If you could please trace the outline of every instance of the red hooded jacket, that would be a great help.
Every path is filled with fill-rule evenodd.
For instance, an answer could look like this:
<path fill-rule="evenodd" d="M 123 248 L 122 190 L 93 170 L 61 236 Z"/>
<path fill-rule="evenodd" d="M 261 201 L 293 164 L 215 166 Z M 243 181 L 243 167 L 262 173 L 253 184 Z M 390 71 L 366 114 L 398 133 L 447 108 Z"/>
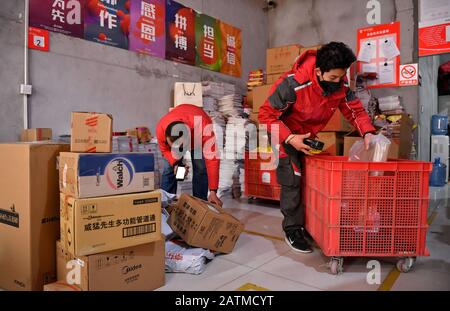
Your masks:
<path fill-rule="evenodd" d="M 212 121 L 205 111 L 199 107 L 188 104 L 183 104 L 176 107 L 163 117 L 161 118 L 156 127 L 156 134 L 159 146 L 163 156 L 167 159 L 170 165 L 172 166 L 178 161 L 172 156 L 171 149 L 166 140 L 165 133 L 167 127 L 173 122 L 180 121 L 187 125 L 191 132 L 191 149 L 202 149 L 207 171 L 209 189 L 218 190 L 219 178 L 220 159 L 217 155 L 217 147 L 214 132 L 211 130 L 204 131 L 207 126 L 212 126 Z M 196 125 L 194 118 L 197 117 L 201 117 L 200 121 Z M 201 142 L 201 146 L 195 146 L 196 141 Z M 201 135 L 197 140 L 194 136 L 194 134 Z M 195 126 L 198 129 L 194 130 Z"/>
<path fill-rule="evenodd" d="M 310 133 L 313 137 L 324 128 L 333 115 L 336 109 L 340 109 L 346 119 L 350 121 L 362 136 L 367 133 L 375 131 L 368 114 L 363 107 L 360 101 L 349 88 L 346 79 L 342 82 L 342 86 L 340 90 L 330 95 L 325 94 L 319 83 L 315 72 L 317 51 L 306 51 L 298 58 L 291 71 L 287 72 L 280 77 L 271 88 L 268 98 L 259 110 L 259 122 L 267 125 L 270 133 L 278 136 L 280 144 L 286 140 L 290 134 L 305 134 Z M 271 125 L 279 125 L 279 130 L 271 130 Z M 280 157 L 286 156 L 281 145 L 280 150 Z"/>

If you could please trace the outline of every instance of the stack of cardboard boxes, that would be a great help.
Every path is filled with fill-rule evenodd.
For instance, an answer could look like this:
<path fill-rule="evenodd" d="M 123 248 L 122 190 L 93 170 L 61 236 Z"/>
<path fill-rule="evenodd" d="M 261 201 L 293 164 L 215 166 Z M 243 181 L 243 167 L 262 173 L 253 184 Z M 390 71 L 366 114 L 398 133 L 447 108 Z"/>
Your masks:
<path fill-rule="evenodd" d="M 111 153 L 112 127 L 112 117 L 104 114 L 76 112 L 72 114 L 71 152 L 61 152 L 59 160 L 60 213 L 60 239 L 56 244 L 57 266 L 57 278 L 59 282 L 77 286 L 81 290 L 95 291 L 100 290 L 152 290 L 164 285 L 164 244 L 161 234 L 161 193 L 154 190 L 154 159 L 152 153 Z M 47 290 L 55 289 L 55 284 L 47 285 Z"/>

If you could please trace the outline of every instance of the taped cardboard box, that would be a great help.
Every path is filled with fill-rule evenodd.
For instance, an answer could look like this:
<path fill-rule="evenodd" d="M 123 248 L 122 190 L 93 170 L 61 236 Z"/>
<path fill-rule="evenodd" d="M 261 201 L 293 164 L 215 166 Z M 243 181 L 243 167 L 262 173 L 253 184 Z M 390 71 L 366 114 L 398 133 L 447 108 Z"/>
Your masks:
<path fill-rule="evenodd" d="M 323 151 L 335 156 L 341 156 L 343 153 L 343 144 L 344 142 L 343 135 L 339 133 L 335 132 L 319 132 L 317 135 L 317 139 L 325 144 Z"/>
<path fill-rule="evenodd" d="M 55 241 L 59 238 L 60 229 L 59 220 L 59 201 L 57 157 L 60 152 L 69 150 L 69 144 L 57 144 L 48 142 L 28 143 L 0 144 L 0 162 L 4 164 L 0 176 L 0 244 L 0 288 L 11 290 L 43 290 L 43 285 L 56 281 Z"/>
<path fill-rule="evenodd" d="M 57 277 L 59 282 L 72 285 L 67 285 L 83 291 L 150 291 L 158 288 L 164 285 L 165 281 L 165 241 L 162 239 L 155 242 L 87 256 L 74 257 L 70 252 L 66 251 L 60 241 L 57 242 Z"/>
<path fill-rule="evenodd" d="M 215 206 L 208 202 L 199 199 L 184 193 L 180 197 L 180 198 L 175 208 L 173 209 L 169 218 L 169 225 L 185 242 L 191 246 L 199 247 L 222 253 L 231 253 L 237 240 L 244 229 L 244 225 L 238 220 L 220 208 Z"/>
<path fill-rule="evenodd" d="M 294 45 L 290 45 L 272 48 L 266 50 L 266 70 L 267 74 L 283 73 L 292 69 L 292 67 L 300 53 L 301 45 L 297 44 L 292 44 Z"/>
<path fill-rule="evenodd" d="M 339 109 L 338 110 L 337 108 L 332 117 L 327 124 L 321 131 L 326 132 L 331 132 L 335 131 L 336 132 L 350 132 L 354 130 L 353 126 L 347 121 Z"/>
<path fill-rule="evenodd" d="M 271 85 L 277 81 L 282 75 L 282 73 L 277 73 L 275 74 L 268 74 L 266 78 L 266 84 L 270 84 Z"/>
<path fill-rule="evenodd" d="M 154 190 L 154 155 L 151 153 L 121 153 L 99 154 L 73 153 L 61 153 L 59 161 L 60 189 L 61 192 L 76 198 L 85 198 L 141 192 Z"/>
<path fill-rule="evenodd" d="M 269 96 L 270 88 L 271 90 L 272 85 L 263 85 L 265 86 L 255 87 L 252 91 L 252 95 L 251 93 L 252 99 L 251 98 L 252 106 L 253 110 L 252 108 L 253 113 L 255 113 L 259 112 L 259 109 L 264 103 Z"/>
<path fill-rule="evenodd" d="M 258 114 L 259 113 L 256 113 L 252 112 L 249 117 L 249 120 L 253 122 L 257 125 L 259 125 Z"/>
<path fill-rule="evenodd" d="M 161 195 L 159 191 L 134 194 L 84 199 L 77 199 L 61 193 L 60 197 L 61 213 L 61 242 L 66 250 L 75 256 L 84 256 L 152 242 L 161 239 Z"/>
<path fill-rule="evenodd" d="M 34 128 L 32 129 L 23 129 L 21 134 L 21 138 L 20 141 L 23 142 L 44 141 L 53 139 L 52 138 L 52 129 L 50 128 Z"/>
<path fill-rule="evenodd" d="M 91 153 L 100 152 L 112 152 L 112 132 L 113 124 L 112 126 L 113 119 L 111 115 L 102 113 L 90 112 L 72 112 L 71 117 L 71 152 L 87 152 Z"/>
<path fill-rule="evenodd" d="M 316 50 L 316 51 L 322 47 L 322 45 L 315 45 L 317 46 L 303 47 L 301 48 L 299 54 L 300 55 L 307 51 L 312 50 Z"/>
<path fill-rule="evenodd" d="M 51 284 L 46 284 L 44 287 L 44 291 L 81 291 L 81 289 L 75 285 L 70 285 L 65 282 L 59 281 L 60 282 L 49 283 Z"/>

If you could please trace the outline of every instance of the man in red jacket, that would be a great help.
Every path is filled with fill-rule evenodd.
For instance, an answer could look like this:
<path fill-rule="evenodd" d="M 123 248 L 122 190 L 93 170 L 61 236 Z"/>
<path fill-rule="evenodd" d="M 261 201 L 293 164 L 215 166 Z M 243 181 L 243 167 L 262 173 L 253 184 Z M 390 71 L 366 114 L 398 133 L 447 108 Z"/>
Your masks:
<path fill-rule="evenodd" d="M 291 71 L 287 72 L 278 79 L 272 87 L 268 98 L 259 111 L 259 120 L 261 124 L 267 124 L 271 136 L 279 139 L 280 145 L 276 146 L 279 151 L 279 164 L 277 168 L 277 179 L 281 187 L 280 209 L 284 217 L 283 222 L 283 229 L 286 235 L 285 241 L 294 251 L 302 253 L 311 253 L 312 249 L 305 237 L 304 222 L 304 207 L 300 198 L 301 159 L 305 154 L 309 155 L 310 147 L 303 142 L 305 138 L 315 138 L 316 134 L 324 128 L 336 110 L 338 108 L 364 138 L 366 148 L 368 148 L 372 134 L 375 130 L 367 113 L 353 91 L 349 89 L 346 77 L 346 71 L 356 59 L 351 49 L 342 42 L 331 42 L 317 51 L 305 51 L 296 62 Z"/>
<path fill-rule="evenodd" d="M 212 127 L 212 122 L 209 116 L 200 108 L 196 106 L 188 104 L 184 104 L 176 107 L 163 117 L 156 126 L 156 133 L 160 149 L 165 160 L 165 164 L 162 175 L 161 188 L 170 193 L 177 193 L 177 188 L 176 171 L 183 162 L 183 156 L 187 150 L 191 151 L 193 174 L 193 195 L 198 198 L 222 205 L 221 201 L 217 196 L 217 192 L 219 181 L 219 170 L 220 160 L 217 155 L 217 151 L 215 137 Z M 208 197 L 208 186 L 210 191 Z"/>

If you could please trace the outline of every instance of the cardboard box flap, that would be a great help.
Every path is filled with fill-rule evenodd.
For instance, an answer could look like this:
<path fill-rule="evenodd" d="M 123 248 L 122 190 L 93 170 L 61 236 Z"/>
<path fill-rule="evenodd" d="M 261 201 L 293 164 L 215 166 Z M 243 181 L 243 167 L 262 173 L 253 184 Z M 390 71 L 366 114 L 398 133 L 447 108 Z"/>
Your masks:
<path fill-rule="evenodd" d="M 87 114 L 96 115 L 104 115 L 108 117 L 112 120 L 113 119 L 112 114 L 100 112 L 96 112 L 82 111 L 74 111 L 73 113 Z"/>

